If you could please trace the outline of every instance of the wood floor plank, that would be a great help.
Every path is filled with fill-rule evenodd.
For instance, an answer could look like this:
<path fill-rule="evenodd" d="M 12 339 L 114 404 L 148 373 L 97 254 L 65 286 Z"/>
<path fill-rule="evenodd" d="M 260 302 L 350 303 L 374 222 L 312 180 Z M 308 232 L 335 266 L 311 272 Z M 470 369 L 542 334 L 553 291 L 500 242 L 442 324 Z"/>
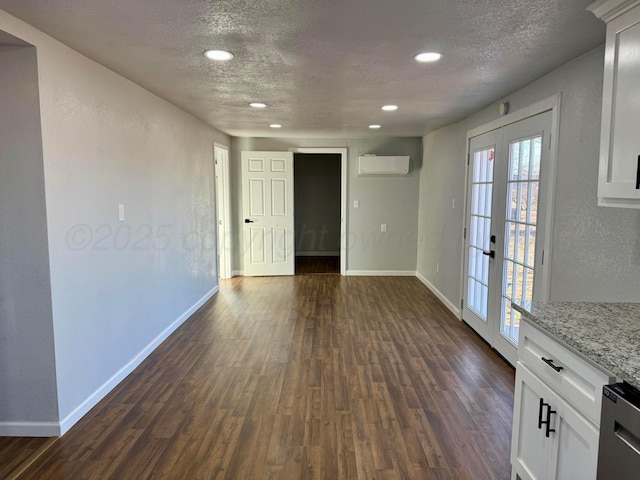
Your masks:
<path fill-rule="evenodd" d="M 125 380 L 21 475 L 20 480 L 185 478 L 231 480 L 256 479 L 379 479 L 508 479 L 514 373 L 468 326 L 457 319 L 416 278 L 350 277 L 311 274 L 293 277 L 239 278 L 221 282 L 220 292 L 170 337 Z M 12 468 L 0 438 L 0 473 Z M 30 446 L 12 455 L 28 456 Z"/>
<path fill-rule="evenodd" d="M 27 437 L 23 438 L 17 437 L 0 437 L 0 478 L 3 479 L 13 480 L 19 477 L 21 473 L 39 458 L 56 440 L 55 438 Z"/>

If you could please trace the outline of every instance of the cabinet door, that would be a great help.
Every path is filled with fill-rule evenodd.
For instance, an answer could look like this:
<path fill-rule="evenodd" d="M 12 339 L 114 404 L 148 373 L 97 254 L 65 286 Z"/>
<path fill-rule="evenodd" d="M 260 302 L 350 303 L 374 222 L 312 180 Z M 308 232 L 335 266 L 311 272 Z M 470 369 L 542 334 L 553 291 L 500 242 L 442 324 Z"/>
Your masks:
<path fill-rule="evenodd" d="M 592 480 L 596 478 L 599 433 L 597 428 L 585 417 L 558 395 L 522 363 L 518 361 L 516 373 L 516 381 L 514 417 L 511 458 L 513 473 L 523 480 Z M 545 424 L 548 419 L 549 427 Z"/>
<path fill-rule="evenodd" d="M 551 462 L 553 472 L 549 477 L 561 480 L 595 480 L 597 469 L 599 431 L 583 416 L 561 399 L 557 398 L 552 405 L 557 414 L 551 416 L 552 426 L 556 431 L 550 435 L 555 437 L 555 446 L 553 450 Z"/>
<path fill-rule="evenodd" d="M 541 406 L 540 399 L 547 403 L 554 401 L 556 397 L 549 388 L 532 373 L 522 363 L 518 361 L 516 372 L 516 384 L 515 389 L 511 455 L 513 473 L 523 480 L 539 480 L 548 478 L 549 464 L 553 446 L 552 438 L 545 437 L 545 426 L 540 427 L 539 419 L 546 420 L 546 407 Z"/>
<path fill-rule="evenodd" d="M 640 8 L 636 8 L 610 21 L 607 27 L 603 100 L 602 127 L 598 195 L 600 205 L 640 208 L 640 137 L 637 132 L 637 126 L 640 119 L 640 64 Z"/>

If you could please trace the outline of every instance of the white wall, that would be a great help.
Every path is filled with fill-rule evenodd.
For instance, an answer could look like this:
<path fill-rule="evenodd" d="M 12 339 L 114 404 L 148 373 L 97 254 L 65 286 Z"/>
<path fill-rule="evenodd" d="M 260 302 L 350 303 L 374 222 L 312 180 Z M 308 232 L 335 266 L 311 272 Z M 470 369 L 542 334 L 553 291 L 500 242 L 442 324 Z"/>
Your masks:
<path fill-rule="evenodd" d="M 240 152 L 249 150 L 284 151 L 296 147 L 346 147 L 348 151 L 348 218 L 347 222 L 348 240 L 347 273 L 378 272 L 416 272 L 419 175 L 422 159 L 421 138 L 402 138 L 350 139 L 233 138 L 231 154 L 232 184 L 235 195 L 232 213 L 235 220 L 234 257 L 233 270 L 242 270 L 243 264 L 241 244 L 242 212 Z M 404 176 L 358 176 L 358 157 L 367 153 L 381 155 L 407 155 L 411 157 L 410 173 Z M 380 226 L 383 222 L 388 225 L 388 233 L 380 233 Z M 353 200 L 359 200 L 359 209 L 353 208 Z"/>
<path fill-rule="evenodd" d="M 108 392 L 197 306 L 217 290 L 213 156 L 213 141 L 228 145 L 230 138 L 133 83 L 73 51 L 26 24 L 0 11 L 0 29 L 33 44 L 37 49 L 49 250 L 58 407 L 63 432 Z M 125 204 L 126 221 L 118 222 L 118 204 Z"/>
<path fill-rule="evenodd" d="M 54 434 L 58 420 L 49 263 L 48 254 L 42 147 L 35 48 L 24 47 L 0 47 L 0 146 L 0 264 L 0 432 L 5 435 L 23 432 L 35 433 L 39 426 L 47 426 Z"/>
<path fill-rule="evenodd" d="M 503 99 L 509 101 L 512 112 L 560 92 L 562 96 L 558 152 L 555 212 L 553 224 L 551 287 L 550 299 L 572 301 L 640 301 L 640 211 L 599 207 L 596 200 L 603 70 L 603 47 L 599 47 Z M 498 117 L 497 102 L 461 122 L 444 128 L 424 137 L 424 177 L 431 171 L 439 171 L 445 179 L 458 178 L 449 185 L 455 192 L 463 192 L 465 179 L 464 166 L 458 156 L 465 148 L 465 132 Z M 418 270 L 455 305 L 460 299 L 459 283 L 461 268 L 460 261 L 441 244 L 430 248 L 421 247 L 418 254 Z M 420 234 L 424 240 L 449 228 L 448 224 L 463 225 L 463 208 L 456 209 L 453 215 L 450 200 L 442 196 L 431 182 L 422 182 L 420 192 Z M 445 259 L 446 266 L 436 275 L 432 267 L 438 259 Z M 461 252 L 462 236 L 458 235 L 450 240 Z M 457 275 L 458 287 L 452 281 Z"/>

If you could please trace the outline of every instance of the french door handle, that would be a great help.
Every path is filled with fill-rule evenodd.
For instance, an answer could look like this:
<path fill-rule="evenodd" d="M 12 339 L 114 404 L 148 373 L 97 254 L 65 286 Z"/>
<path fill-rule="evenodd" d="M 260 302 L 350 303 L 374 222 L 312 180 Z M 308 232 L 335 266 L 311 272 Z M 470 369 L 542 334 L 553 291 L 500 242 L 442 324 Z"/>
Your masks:
<path fill-rule="evenodd" d="M 256 223 L 252 220 L 250 219 L 246 219 L 245 218 L 244 223 L 248 224 L 251 223 Z"/>
<path fill-rule="evenodd" d="M 638 159 L 637 169 L 636 176 L 636 190 L 640 190 L 640 156 L 639 154 Z"/>
<path fill-rule="evenodd" d="M 491 258 L 495 258 L 495 252 L 496 251 L 492 250 L 488 252 L 487 251 L 483 251 L 483 254 L 490 257 Z"/>

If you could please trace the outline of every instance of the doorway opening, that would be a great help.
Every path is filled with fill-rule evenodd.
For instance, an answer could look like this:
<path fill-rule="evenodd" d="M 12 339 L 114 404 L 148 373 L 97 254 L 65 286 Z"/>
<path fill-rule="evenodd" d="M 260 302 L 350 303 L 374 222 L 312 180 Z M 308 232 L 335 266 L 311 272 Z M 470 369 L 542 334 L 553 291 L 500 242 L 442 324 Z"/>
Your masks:
<path fill-rule="evenodd" d="M 331 155 L 337 157 L 340 166 L 339 187 L 339 194 L 334 196 L 339 199 L 340 204 L 339 219 L 340 223 L 339 228 L 339 247 L 338 251 L 339 267 L 339 274 L 346 275 L 348 260 L 348 233 L 346 229 L 347 221 L 347 173 L 348 169 L 347 160 L 347 148 L 334 147 L 320 148 L 313 148 L 301 147 L 299 148 L 290 148 L 289 151 L 293 153 L 295 159 L 298 155 L 305 154 L 324 156 Z M 298 256 L 298 240 L 296 240 L 296 259 L 300 258 L 302 263 L 311 263 L 312 260 L 304 258 L 303 255 Z M 326 257 L 316 257 L 316 259 L 321 265 L 329 261 Z M 320 270 L 321 266 L 313 266 L 314 270 Z M 296 218 L 296 233 L 298 231 L 299 226 Z M 296 189 L 295 196 L 299 196 L 299 191 Z M 301 243 L 304 245 L 304 238 Z M 331 261 L 335 262 L 335 258 Z"/>
<path fill-rule="evenodd" d="M 348 238 L 346 229 L 347 217 L 347 148 L 303 148 L 290 148 L 288 152 L 282 151 L 241 151 L 242 171 L 242 202 L 243 222 L 242 227 L 244 272 L 245 276 L 295 275 L 296 238 L 295 231 L 295 213 L 294 202 L 299 193 L 294 193 L 294 154 L 317 154 L 332 155 L 339 159 L 340 170 L 339 183 L 339 194 L 333 194 L 339 201 L 339 228 L 333 227 L 333 234 L 339 232 L 339 248 L 335 250 L 307 250 L 308 253 L 339 253 L 340 274 L 346 276 L 348 247 Z M 318 242 L 323 231 L 321 226 L 314 234 Z M 319 200 L 315 199 L 315 209 L 319 208 Z M 306 236 L 302 234 L 302 243 Z M 315 248 L 320 248 L 316 242 Z"/>
<path fill-rule="evenodd" d="M 294 197 L 295 219 L 295 274 L 340 274 L 341 224 L 341 155 L 336 153 L 294 153 Z"/>

